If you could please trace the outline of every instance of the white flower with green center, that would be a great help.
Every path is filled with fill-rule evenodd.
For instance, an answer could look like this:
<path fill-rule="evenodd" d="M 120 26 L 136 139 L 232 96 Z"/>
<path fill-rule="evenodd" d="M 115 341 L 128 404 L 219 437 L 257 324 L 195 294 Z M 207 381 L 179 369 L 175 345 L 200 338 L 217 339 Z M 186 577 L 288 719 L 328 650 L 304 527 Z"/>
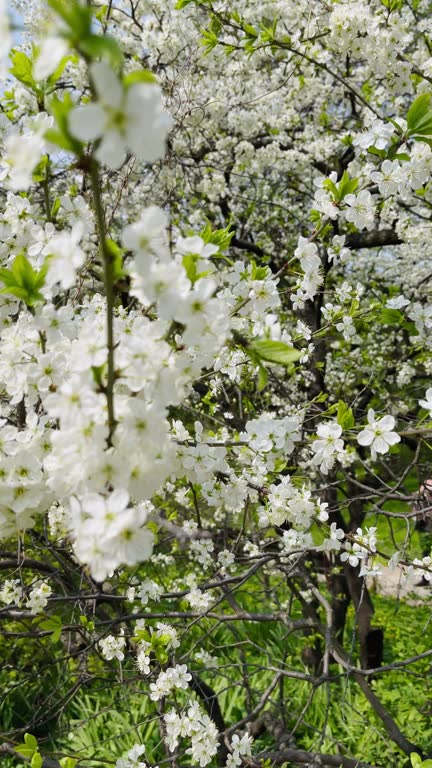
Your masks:
<path fill-rule="evenodd" d="M 364 430 L 360 432 L 357 438 L 358 443 L 363 446 L 371 446 L 372 456 L 374 459 L 377 453 L 384 454 L 388 452 L 389 448 L 399 442 L 401 438 L 397 433 L 393 431 L 395 424 L 395 420 L 393 416 L 387 415 L 379 419 L 375 419 L 375 413 L 373 409 L 369 409 L 368 414 L 368 424 Z"/>
<path fill-rule="evenodd" d="M 102 163 L 116 169 L 122 165 L 128 151 L 135 155 L 138 159 L 147 162 L 154 162 L 164 156 L 165 148 L 165 139 L 173 121 L 163 105 L 161 90 L 158 84 L 151 82 L 138 82 L 125 87 L 105 62 L 97 62 L 90 65 L 90 76 L 97 95 L 97 101 L 74 108 L 69 115 L 69 128 L 73 136 L 84 142 L 100 140 L 95 152 L 95 157 Z"/>

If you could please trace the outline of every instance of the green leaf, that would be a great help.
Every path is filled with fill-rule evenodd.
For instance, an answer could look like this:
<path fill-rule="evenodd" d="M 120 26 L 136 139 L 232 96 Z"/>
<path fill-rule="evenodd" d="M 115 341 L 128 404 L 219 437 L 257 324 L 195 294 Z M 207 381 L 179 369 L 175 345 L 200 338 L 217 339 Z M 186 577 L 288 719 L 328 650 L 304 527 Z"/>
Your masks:
<path fill-rule="evenodd" d="M 34 750 L 36 750 L 38 746 L 38 744 L 37 740 L 35 736 L 29 733 L 25 733 L 24 737 L 24 741 L 26 745 L 30 748 Z"/>
<path fill-rule="evenodd" d="M 170 637 L 172 636 L 167 633 L 161 635 L 155 636 L 157 635 L 152 635 L 152 644 L 154 647 L 158 645 L 165 646 L 169 644 L 172 638 Z"/>
<path fill-rule="evenodd" d="M 258 266 L 252 258 L 250 262 L 252 266 L 251 275 L 251 279 L 254 281 L 259 280 L 263 280 L 267 277 L 270 271 L 268 266 Z"/>
<path fill-rule="evenodd" d="M 63 768 L 74 768 L 78 761 L 76 758 L 68 757 L 64 757 L 59 760 L 60 767 Z"/>
<path fill-rule="evenodd" d="M 9 71 L 15 78 L 33 91 L 37 92 L 38 88 L 33 76 L 33 64 L 30 58 L 23 51 L 13 51 L 11 55 L 12 66 Z"/>
<path fill-rule="evenodd" d="M 105 385 L 103 379 L 106 367 L 106 363 L 104 363 L 99 366 L 91 366 L 92 375 L 95 383 L 102 391 Z"/>
<path fill-rule="evenodd" d="M 399 310 L 395 309 L 387 308 L 383 308 L 377 318 L 377 319 L 380 324 L 393 325 L 400 325 L 404 322 L 405 318 L 403 314 Z"/>
<path fill-rule="evenodd" d="M 111 257 L 112 263 L 112 268 L 113 278 L 115 282 L 116 282 L 124 276 L 123 263 L 123 255 L 124 251 L 120 247 L 114 240 L 108 238 L 106 241 L 105 246 Z"/>
<path fill-rule="evenodd" d="M 353 413 L 351 408 L 345 404 L 343 400 L 339 400 L 337 408 L 337 423 L 344 429 L 352 429 L 355 424 Z"/>
<path fill-rule="evenodd" d="M 337 185 L 337 192 L 335 196 L 336 200 L 341 201 L 346 195 L 354 193 L 357 189 L 358 185 L 358 178 L 350 178 L 349 174 L 345 170 L 341 179 Z"/>
<path fill-rule="evenodd" d="M 92 34 L 85 38 L 80 44 L 80 50 L 85 54 L 92 59 L 107 58 L 114 67 L 121 67 L 123 60 L 123 55 L 119 46 L 119 45 L 115 39 L 109 36 L 100 36 Z"/>
<path fill-rule="evenodd" d="M 253 38 L 257 38 L 259 34 L 257 30 L 251 25 L 247 23 L 243 24 L 243 28 L 245 32 L 249 37 Z"/>
<path fill-rule="evenodd" d="M 420 756 L 416 753 L 411 753 L 410 755 L 411 763 L 413 767 L 414 768 L 419 768 L 423 765 Z"/>
<path fill-rule="evenodd" d="M 182 261 L 183 266 L 190 281 L 193 283 L 197 280 L 196 256 L 192 254 L 187 254 L 183 256 Z"/>
<path fill-rule="evenodd" d="M 268 382 L 268 374 L 266 369 L 262 364 L 258 365 L 257 389 L 258 392 L 261 392 L 266 386 Z"/>
<path fill-rule="evenodd" d="M 137 629 L 134 635 L 133 639 L 137 642 L 151 642 L 152 637 L 148 631 L 144 629 Z"/>
<path fill-rule="evenodd" d="M 157 659 L 160 664 L 166 664 L 168 660 L 168 654 L 166 650 L 162 648 L 158 647 L 153 650 Z"/>
<path fill-rule="evenodd" d="M 91 34 L 92 12 L 91 8 L 87 4 L 82 5 L 80 0 L 48 0 L 48 5 L 62 18 L 72 35 L 73 41 L 78 46 Z"/>
<path fill-rule="evenodd" d="M 224 228 L 212 230 L 211 224 L 208 220 L 205 227 L 200 234 L 205 243 L 209 243 L 217 246 L 221 252 L 229 247 L 235 231 L 231 229 L 231 224 Z"/>
<path fill-rule="evenodd" d="M 56 95 L 51 98 L 49 102 L 48 109 L 55 119 L 57 127 L 53 129 L 48 129 L 45 133 L 45 138 L 52 143 L 66 150 L 78 155 L 82 154 L 83 148 L 83 144 L 73 137 L 69 132 L 68 117 L 70 112 L 75 106 L 69 93 L 66 91 L 62 100 Z"/>
<path fill-rule="evenodd" d="M 209 30 L 202 30 L 202 37 L 199 42 L 206 50 L 207 54 L 211 52 L 218 44 L 219 40 L 217 34 Z"/>
<path fill-rule="evenodd" d="M 22 755 L 26 758 L 31 759 L 34 753 L 34 749 L 33 749 L 29 747 L 24 743 L 20 744 L 19 744 L 15 747 L 15 751 Z"/>
<path fill-rule="evenodd" d="M 432 94 L 430 93 L 424 93 L 417 97 L 412 104 L 409 109 L 406 117 L 408 129 L 410 133 L 415 133 L 419 127 L 428 115 Z"/>
<path fill-rule="evenodd" d="M 313 402 L 318 403 L 325 402 L 328 398 L 328 393 L 324 392 L 322 392 L 314 398 Z"/>
<path fill-rule="evenodd" d="M 381 158 L 381 159 L 385 159 L 387 155 L 386 151 L 383 149 L 377 149 L 377 148 L 373 146 L 368 148 L 368 152 Z"/>
<path fill-rule="evenodd" d="M 252 351 L 254 353 L 261 359 L 269 362 L 286 366 L 298 360 L 301 356 L 301 351 L 293 348 L 282 342 L 263 339 L 255 339 L 248 346 L 248 351 Z"/>
<path fill-rule="evenodd" d="M 59 760 L 59 764 L 64 768 L 75 768 L 76 765 L 78 761 L 78 759 L 70 757 L 64 757 Z"/>
<path fill-rule="evenodd" d="M 69 62 L 78 63 L 79 59 L 76 55 L 68 54 L 63 57 L 54 72 L 49 76 L 47 80 L 47 84 L 51 87 L 55 85 L 63 73 L 66 66 Z"/>
<path fill-rule="evenodd" d="M 61 206 L 61 201 L 60 197 L 56 197 L 52 205 L 51 210 L 51 218 L 53 221 L 56 217 L 59 210 Z"/>
<path fill-rule="evenodd" d="M 61 618 L 57 615 L 47 616 L 38 616 L 32 621 L 41 629 L 52 632 L 51 638 L 52 642 L 58 642 L 60 638 L 62 630 L 62 622 Z"/>
<path fill-rule="evenodd" d="M 210 274 L 210 271 L 198 272 L 197 265 L 200 258 L 199 255 L 190 253 L 183 256 L 182 261 L 183 266 L 190 281 L 194 284 L 200 278 Z"/>
<path fill-rule="evenodd" d="M 31 768 L 42 768 L 43 763 L 43 759 L 40 753 L 38 752 L 34 752 L 34 753 L 31 760 Z"/>
<path fill-rule="evenodd" d="M 123 84 L 126 88 L 138 83 L 147 83 L 151 84 L 158 83 L 159 81 L 155 74 L 148 70 L 141 69 L 131 72 L 123 78 Z"/>
<path fill-rule="evenodd" d="M 10 269 L 0 268 L 0 281 L 4 283 L 5 287 L 0 292 L 4 294 L 11 294 L 24 301 L 28 306 L 32 306 L 37 303 L 45 300 L 40 291 L 44 284 L 48 266 L 47 261 L 39 271 L 35 270 L 24 254 L 20 253 L 16 257 L 13 262 Z"/>

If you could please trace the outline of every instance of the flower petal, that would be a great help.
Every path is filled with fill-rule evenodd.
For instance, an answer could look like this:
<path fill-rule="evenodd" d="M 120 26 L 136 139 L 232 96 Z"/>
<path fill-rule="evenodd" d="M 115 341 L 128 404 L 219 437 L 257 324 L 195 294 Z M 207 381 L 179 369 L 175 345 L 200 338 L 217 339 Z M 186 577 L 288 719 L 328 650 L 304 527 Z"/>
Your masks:
<path fill-rule="evenodd" d="M 69 115 L 69 130 L 74 137 L 84 142 L 92 141 L 101 136 L 103 132 L 106 121 L 106 116 L 102 107 L 97 104 L 89 104 L 72 109 Z"/>
<path fill-rule="evenodd" d="M 357 441 L 360 445 L 365 446 L 370 446 L 374 438 L 374 432 L 369 429 L 366 429 L 359 433 L 357 437 Z"/>
<path fill-rule="evenodd" d="M 400 442 L 401 439 L 399 435 L 395 432 L 384 432 L 383 436 L 388 445 L 394 445 Z"/>
<path fill-rule="evenodd" d="M 114 169 L 118 169 L 124 162 L 126 155 L 124 144 L 121 137 L 117 132 L 111 131 L 105 134 L 100 145 L 95 153 L 95 155 L 100 162 L 105 164 Z"/>
<path fill-rule="evenodd" d="M 389 448 L 388 444 L 384 438 L 383 436 L 377 436 L 373 442 L 373 448 L 377 453 L 384 454 L 388 452 L 388 448 Z"/>
<path fill-rule="evenodd" d="M 115 109 L 122 106 L 124 98 L 124 91 L 119 80 L 111 68 L 104 61 L 91 64 L 90 71 L 100 102 L 105 105 Z"/>

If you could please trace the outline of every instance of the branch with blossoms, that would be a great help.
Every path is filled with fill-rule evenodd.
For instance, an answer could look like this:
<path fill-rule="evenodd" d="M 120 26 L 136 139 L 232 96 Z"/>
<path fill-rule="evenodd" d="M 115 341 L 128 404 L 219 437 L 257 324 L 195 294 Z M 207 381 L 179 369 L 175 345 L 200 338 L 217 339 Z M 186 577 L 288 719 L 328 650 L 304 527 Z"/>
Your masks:
<path fill-rule="evenodd" d="M 229 8 L 204 0 L 95 4 L 74 0 L 19 4 L 17 21 L 0 1 L 3 74 L 0 175 L 4 204 L 0 217 L 0 535 L 5 542 L 0 561 L 0 609 L 2 752 L 39 768 L 101 762 L 121 768 L 143 768 L 164 763 L 234 768 L 270 763 L 353 765 L 397 764 L 411 754 L 428 755 L 426 675 L 430 649 L 412 647 L 426 597 L 414 580 L 431 583 L 429 454 L 432 413 L 429 274 L 432 105 L 426 11 L 392 3 L 309 5 L 283 0 L 264 10 L 258 2 L 234 0 Z M 416 606 L 398 647 L 384 625 L 381 590 L 385 577 L 393 582 L 395 599 L 413 589 Z M 398 676 L 406 682 L 404 694 L 416 716 L 408 718 L 388 693 Z"/>

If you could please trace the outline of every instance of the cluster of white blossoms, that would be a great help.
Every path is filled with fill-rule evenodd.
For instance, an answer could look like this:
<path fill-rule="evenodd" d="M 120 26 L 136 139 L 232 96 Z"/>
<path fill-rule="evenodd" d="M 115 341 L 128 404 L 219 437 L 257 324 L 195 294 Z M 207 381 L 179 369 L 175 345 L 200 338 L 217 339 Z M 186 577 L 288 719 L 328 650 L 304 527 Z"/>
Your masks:
<path fill-rule="evenodd" d="M 182 737 L 190 740 L 191 745 L 186 751 L 191 757 L 195 764 L 199 764 L 202 768 L 208 764 L 217 753 L 219 745 L 219 735 L 214 723 L 201 709 L 197 702 L 193 702 L 181 715 L 173 708 L 165 714 L 164 718 L 168 747 L 173 752 L 178 746 Z"/>
<path fill-rule="evenodd" d="M 254 419 L 247 422 L 245 433 L 240 435 L 240 439 L 247 441 L 249 448 L 258 453 L 267 455 L 279 451 L 284 454 L 290 454 L 294 450 L 295 444 L 301 437 L 302 413 L 278 419 L 271 413 L 263 413 L 258 419 Z"/>
<path fill-rule="evenodd" d="M 390 463 L 400 439 L 395 422 L 417 426 L 432 416 L 432 391 L 422 377 L 432 372 L 432 308 L 428 297 L 432 152 L 429 142 L 410 139 L 407 114 L 416 94 L 428 97 L 432 67 L 425 30 L 414 38 L 408 8 L 348 1 L 302 5 L 286 0 L 232 0 L 222 12 L 239 14 L 227 37 L 233 56 L 223 57 L 224 77 L 218 56 L 201 59 L 195 47 L 208 4 L 160 1 L 98 8 L 96 22 L 89 4 L 76 0 L 77 19 L 90 18 L 87 40 L 58 18 L 39 47 L 17 45 L 29 64 L 11 75 L 11 92 L 2 99 L 0 178 L 5 194 L 0 219 L 0 538 L 20 538 L 20 550 L 37 543 L 48 513 L 49 537 L 64 546 L 78 572 L 119 592 L 110 605 L 126 605 L 125 630 L 95 638 L 95 649 L 105 661 L 124 662 L 129 647 L 155 710 L 163 711 L 165 738 L 172 753 L 184 737 L 192 764 L 206 767 L 216 756 L 221 740 L 214 723 L 191 697 L 190 658 L 206 669 L 217 670 L 219 660 L 203 649 L 186 656 L 184 626 L 158 621 L 167 601 L 180 601 L 170 615 L 212 623 L 222 602 L 218 580 L 241 583 L 243 570 L 266 558 L 266 575 L 286 569 L 307 551 L 328 553 L 328 560 L 358 568 L 361 577 L 378 573 L 376 528 L 341 529 L 332 518 L 340 494 L 346 490 L 351 463 L 367 485 L 377 459 Z M 267 43 L 256 51 L 260 74 L 241 53 L 241 19 L 255 25 L 259 14 L 296 31 L 280 58 Z M 53 608 L 49 583 L 7 578 L 0 588 L 0 602 L 37 615 Z M 250 762 L 252 738 L 235 734 L 228 743 L 227 768 Z M 5 0 L 0 0 L 1 74 L 12 36 Z M 116 762 L 116 768 L 146 768 L 143 745 L 137 744 Z M 333 419 L 340 396 L 352 405 L 351 420 Z M 413 560 L 417 570 L 431 581 L 431 557 Z M 401 405 L 391 401 L 392 386 L 413 389 Z M 384 363 L 400 344 L 405 353 L 390 372 Z M 136 68 L 143 55 L 160 78 Z M 361 255 L 362 245 L 379 249 L 367 264 Z M 126 624 L 143 611 L 147 619 L 137 619 L 133 638 Z M 405 265 L 418 261 L 411 279 Z"/>
<path fill-rule="evenodd" d="M 100 582 L 120 564 L 134 565 L 139 559 L 149 559 L 153 546 L 153 534 L 145 525 L 147 518 L 147 512 L 144 506 L 139 504 L 129 506 L 129 495 L 127 491 L 118 489 L 104 497 L 99 494 L 87 494 L 78 501 L 75 497 L 71 497 L 70 532 L 76 554 L 81 561 L 91 563 L 93 576 Z"/>
<path fill-rule="evenodd" d="M 145 753 L 145 745 L 141 744 L 134 744 L 134 746 L 127 751 L 126 755 L 116 761 L 116 768 L 147 768 L 147 763 L 141 760 L 142 755 Z"/>
<path fill-rule="evenodd" d="M 138 587 L 134 588 L 134 593 L 129 595 L 127 599 L 135 599 L 135 593 L 136 591 L 136 596 L 144 607 L 150 600 L 155 601 L 159 601 L 163 591 L 162 586 L 154 580 L 146 579 L 140 583 Z"/>
<path fill-rule="evenodd" d="M 306 550 L 310 550 L 314 548 L 314 544 L 312 536 L 310 533 L 302 531 L 298 531 L 292 528 L 287 531 L 283 531 L 282 538 L 280 545 L 281 550 L 284 555 L 292 555 L 293 552 L 303 552 Z"/>
<path fill-rule="evenodd" d="M 6 606 L 13 605 L 17 605 L 19 608 L 22 603 L 23 597 L 22 585 L 19 579 L 5 579 L 0 589 L 0 602 Z"/>
<path fill-rule="evenodd" d="M 53 125 L 53 119 L 43 114 L 37 116 L 26 125 L 23 132 L 19 130 L 11 131 L 4 142 L 4 153 L 1 158 L 0 169 L 0 180 L 5 184 L 6 188 L 13 192 L 17 192 L 29 189 L 32 183 L 33 172 L 46 152 L 48 147 L 47 143 L 44 137 L 45 131 Z"/>
<path fill-rule="evenodd" d="M 303 307 L 306 300 L 310 300 L 316 295 L 317 291 L 323 280 L 321 270 L 322 263 L 319 255 L 318 248 L 316 243 L 304 237 L 300 236 L 298 241 L 298 245 L 293 255 L 298 259 L 302 270 L 304 274 L 295 294 L 295 298 L 292 299 L 294 307 Z"/>
<path fill-rule="evenodd" d="M 48 604 L 48 600 L 52 593 L 52 587 L 45 581 L 40 580 L 34 583 L 29 590 L 27 598 L 25 596 L 25 590 L 23 585 L 19 579 L 6 579 L 2 584 L 0 591 L 0 602 L 7 606 L 14 605 L 18 607 L 25 605 L 25 608 L 35 615 L 42 613 Z"/>
<path fill-rule="evenodd" d="M 136 665 L 141 674 L 145 676 L 149 675 L 151 671 L 151 652 L 154 642 L 162 644 L 166 650 L 179 648 L 180 643 L 178 638 L 176 629 L 170 625 L 162 622 L 157 622 L 155 629 L 153 626 L 146 627 L 144 619 L 138 619 L 136 623 L 135 630 L 137 644 L 136 653 Z"/>
<path fill-rule="evenodd" d="M 348 561 L 351 566 L 356 567 L 360 563 L 368 560 L 376 551 L 377 538 L 376 534 L 377 530 L 376 527 L 366 528 L 365 532 L 359 527 L 353 535 L 353 542 L 345 542 L 345 551 L 339 556 L 342 562 Z M 365 562 L 360 575 L 370 575 L 371 569 L 366 567 L 367 565 Z"/>
<path fill-rule="evenodd" d="M 253 738 L 247 734 L 240 737 L 238 734 L 234 734 L 231 740 L 231 753 L 227 756 L 226 768 L 234 768 L 241 765 L 243 756 L 246 759 L 251 757 L 251 751 L 253 740 Z"/>
<path fill-rule="evenodd" d="M 317 426 L 317 431 L 318 439 L 313 442 L 311 446 L 314 453 L 311 464 L 319 466 L 322 473 L 327 474 L 333 467 L 338 456 L 344 453 L 344 443 L 341 438 L 342 432 L 342 427 L 336 423 L 322 423 Z"/>
<path fill-rule="evenodd" d="M 428 582 L 432 582 L 432 557 L 428 555 L 422 558 L 423 559 L 415 558 L 413 561 L 413 565 L 416 566 L 415 571 L 416 575 L 417 575 L 424 579 Z"/>
<path fill-rule="evenodd" d="M 217 656 L 214 656 L 204 649 L 202 649 L 196 653 L 194 657 L 195 661 L 202 665 L 204 668 L 211 669 L 215 669 L 218 667 L 219 663 Z"/>
<path fill-rule="evenodd" d="M 188 687 L 189 682 L 192 678 L 190 674 L 187 670 L 187 666 L 176 664 L 176 665 L 160 672 L 155 682 L 150 684 L 150 697 L 152 701 L 158 701 L 167 696 L 175 689 L 186 690 Z"/>
<path fill-rule="evenodd" d="M 52 588 L 46 581 L 39 581 L 33 586 L 25 603 L 26 608 L 36 615 L 43 612 L 48 603 L 48 600 L 52 593 Z"/>
<path fill-rule="evenodd" d="M 185 598 L 191 608 L 200 612 L 204 612 L 208 610 L 214 602 L 214 596 L 209 592 L 204 592 L 197 587 L 193 587 L 190 591 Z"/>
<path fill-rule="evenodd" d="M 118 636 L 110 635 L 100 640 L 98 644 L 103 657 L 108 661 L 115 659 L 119 661 L 123 661 L 125 657 L 126 638 L 124 636 L 124 631 L 121 631 Z"/>
<path fill-rule="evenodd" d="M 327 503 L 313 499 L 311 491 L 304 486 L 300 488 L 296 487 L 289 476 L 285 475 L 278 484 L 271 484 L 268 488 L 266 509 L 260 509 L 260 524 L 264 526 L 269 524 L 279 526 L 288 521 L 301 532 L 310 528 L 313 520 L 317 519 L 323 522 L 328 520 Z"/>
<path fill-rule="evenodd" d="M 341 549 L 343 541 L 345 537 L 345 533 L 342 529 L 337 527 L 337 523 L 333 521 L 330 525 L 327 536 L 324 540 L 324 542 L 320 545 L 320 549 L 327 552 L 337 551 Z"/>

